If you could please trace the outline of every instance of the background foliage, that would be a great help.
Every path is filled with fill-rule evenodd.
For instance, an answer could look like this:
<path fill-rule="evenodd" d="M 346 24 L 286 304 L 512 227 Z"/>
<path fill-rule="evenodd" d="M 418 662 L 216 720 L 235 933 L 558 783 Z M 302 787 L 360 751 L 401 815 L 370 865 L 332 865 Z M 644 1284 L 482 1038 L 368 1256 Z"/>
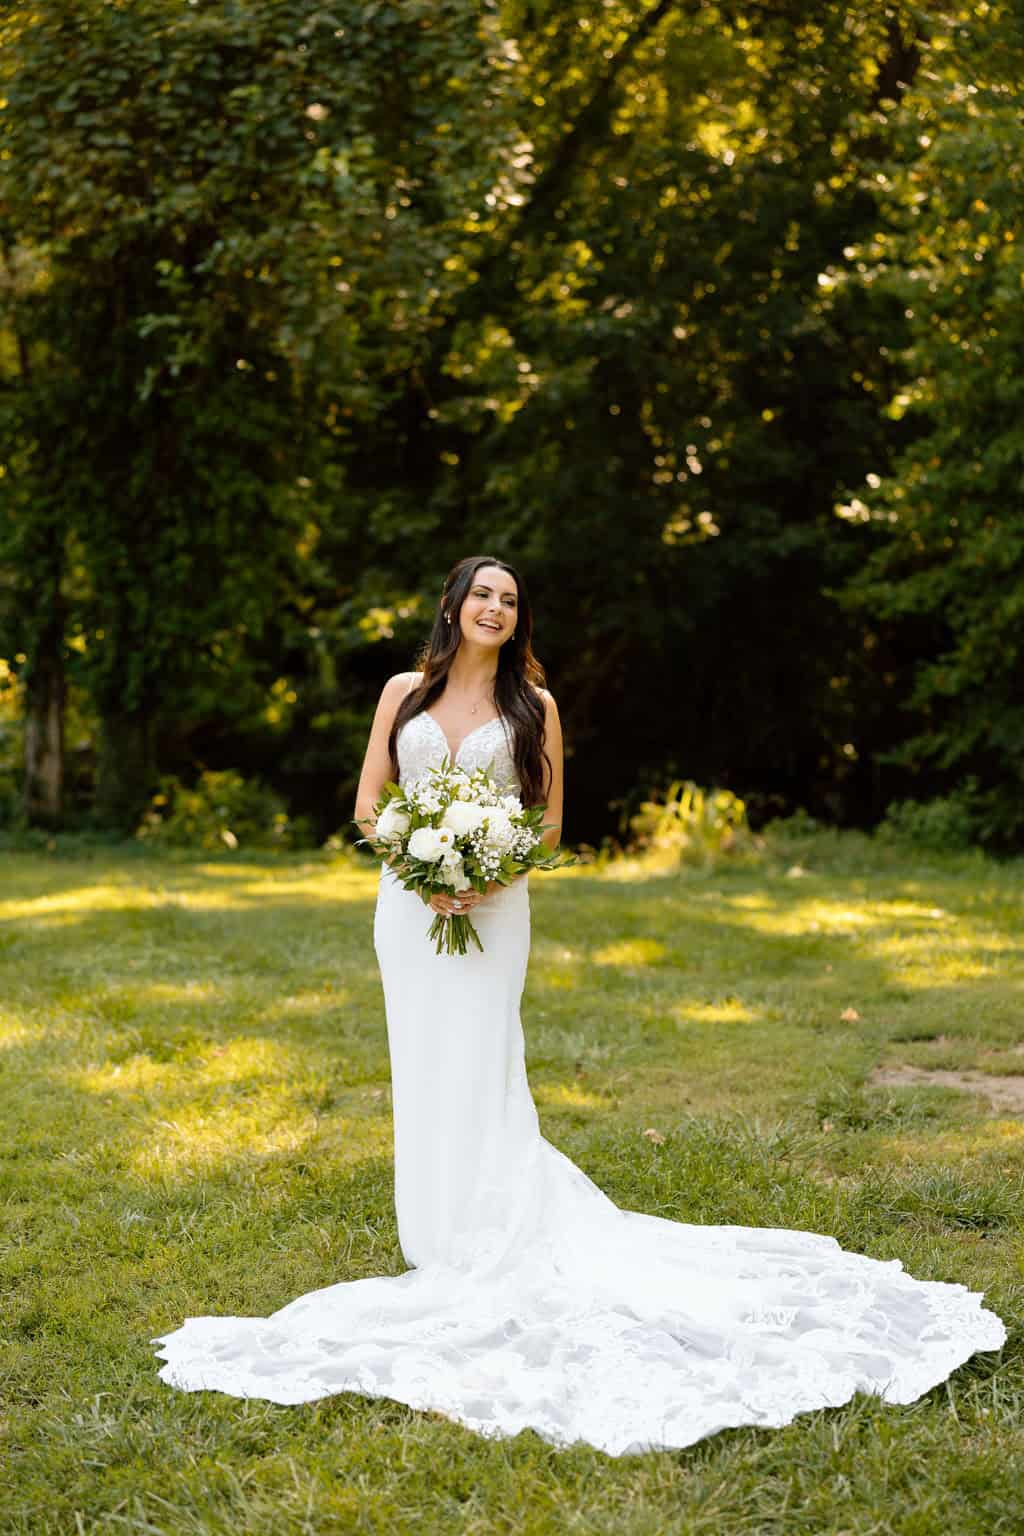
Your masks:
<path fill-rule="evenodd" d="M 46 0 L 6 9 L 0 28 L 0 642 L 27 724 L 26 792 L 48 777 L 34 748 L 63 710 L 65 783 L 28 796 L 39 813 L 133 828 L 164 773 L 186 782 L 226 769 L 267 784 L 323 838 L 346 820 L 379 685 L 413 660 L 445 569 L 460 554 L 487 548 L 523 567 L 539 612 L 537 645 L 562 709 L 570 755 L 568 837 L 595 840 L 620 828 L 650 790 L 681 776 L 741 794 L 754 823 L 799 804 L 832 821 L 870 823 L 895 801 L 961 793 L 975 836 L 1013 846 L 1024 823 L 1024 715 L 1015 683 L 1022 641 L 1020 337 L 1022 136 L 1018 90 L 1024 46 L 1015 6 L 974 0 L 945 5 L 624 3 L 310 0 Z"/>

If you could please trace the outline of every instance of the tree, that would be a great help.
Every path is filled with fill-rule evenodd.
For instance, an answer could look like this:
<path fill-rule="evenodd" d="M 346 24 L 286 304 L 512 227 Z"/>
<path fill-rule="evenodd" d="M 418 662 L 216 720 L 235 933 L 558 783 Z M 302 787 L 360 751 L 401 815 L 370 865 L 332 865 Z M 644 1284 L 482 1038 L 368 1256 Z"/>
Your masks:
<path fill-rule="evenodd" d="M 4 22 L 4 107 L 0 116 L 6 237 L 46 262 L 46 282 L 19 304 L 19 324 L 33 361 L 33 383 L 13 383 L 25 452 L 7 465 L 5 519 L 34 517 L 44 479 L 61 487 L 61 535 L 76 539 L 86 581 L 69 625 L 83 652 L 81 670 L 102 721 L 97 803 L 102 819 L 130 827 L 152 778 L 155 723 L 160 715 L 187 714 L 197 686 L 239 659 L 274 609 L 301 538 L 293 490 L 319 463 L 328 398 L 354 418 L 376 411 L 380 373 L 402 365 L 434 266 L 444 266 L 437 225 L 490 127 L 471 87 L 489 46 L 475 6 L 453 5 L 436 21 L 429 7 L 409 3 L 372 25 L 359 4 L 314 11 L 299 1 L 264 0 L 191 9 L 163 0 L 120 6 L 70 0 L 61 6 L 17 9 Z M 403 192 L 406 157 L 423 173 L 427 214 Z M 402 105 L 403 76 L 416 86 L 415 141 Z M 42 676 L 35 653 L 27 675 Z"/>
<path fill-rule="evenodd" d="M 888 229 L 863 244 L 861 282 L 891 292 L 903 307 L 910 334 L 887 412 L 912 430 L 912 438 L 885 475 L 873 475 L 837 509 L 867 557 L 848 588 L 848 604 L 913 657 L 901 682 L 902 715 L 888 749 L 926 785 L 977 780 L 981 833 L 996 844 L 1013 845 L 1024 828 L 1024 695 L 1019 687 L 1024 654 L 1024 390 L 1019 363 L 1024 336 L 1020 296 L 1024 281 L 1021 208 L 1024 195 L 1024 134 L 1018 109 L 1024 66 L 1024 26 L 1015 7 L 993 4 L 978 21 L 959 11 L 946 12 L 922 46 L 926 65 L 904 109 L 884 188 Z"/>
<path fill-rule="evenodd" d="M 405 391 L 363 439 L 357 474 L 388 510 L 371 518 L 373 602 L 388 586 L 427 597 L 421 572 L 476 547 L 523 558 L 545 613 L 544 652 L 566 701 L 568 735 L 588 764 L 573 801 L 592 826 L 640 775 L 687 771 L 821 801 L 844 770 L 851 702 L 831 687 L 857 631 L 825 590 L 848 577 L 854 560 L 833 526 L 834 483 L 886 458 L 891 424 L 880 417 L 870 391 L 885 381 L 893 302 L 833 303 L 818 279 L 878 217 L 864 174 L 877 153 L 867 131 L 853 131 L 866 112 L 884 118 L 878 85 L 909 52 L 903 34 L 873 9 L 660 6 L 505 10 L 522 67 L 523 125 L 504 177 L 464 219 L 464 281 Z M 397 663 L 408 624 L 383 649 L 382 668 Z M 383 448 L 398 438 L 406 474 L 395 476 Z M 610 736 L 631 741 L 630 758 L 602 749 Z"/>

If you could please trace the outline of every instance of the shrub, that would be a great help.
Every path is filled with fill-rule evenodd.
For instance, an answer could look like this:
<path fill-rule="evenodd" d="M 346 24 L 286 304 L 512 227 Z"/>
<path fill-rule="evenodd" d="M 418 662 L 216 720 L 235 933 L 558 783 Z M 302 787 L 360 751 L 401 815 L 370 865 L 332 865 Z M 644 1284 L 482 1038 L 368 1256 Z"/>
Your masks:
<path fill-rule="evenodd" d="M 159 791 L 153 796 L 135 836 L 159 846 L 209 850 L 244 847 L 258 849 L 309 846 L 312 840 L 307 821 L 290 817 L 280 796 L 257 780 L 247 780 L 232 770 L 203 773 L 192 789 L 173 776 L 162 778 Z"/>
<path fill-rule="evenodd" d="M 752 834 L 747 824 L 745 803 L 730 791 L 716 788 L 705 790 L 690 781 L 677 781 L 670 786 L 663 800 L 652 799 L 644 802 L 629 823 L 633 838 L 632 848 L 649 855 L 654 862 L 679 867 L 684 864 L 709 864 L 724 854 L 757 853 L 762 842 Z"/>
<path fill-rule="evenodd" d="M 925 801 L 905 800 L 891 803 L 875 834 L 880 840 L 907 844 L 934 851 L 964 851 L 978 840 L 976 785 L 969 780 L 963 787 L 950 795 Z"/>

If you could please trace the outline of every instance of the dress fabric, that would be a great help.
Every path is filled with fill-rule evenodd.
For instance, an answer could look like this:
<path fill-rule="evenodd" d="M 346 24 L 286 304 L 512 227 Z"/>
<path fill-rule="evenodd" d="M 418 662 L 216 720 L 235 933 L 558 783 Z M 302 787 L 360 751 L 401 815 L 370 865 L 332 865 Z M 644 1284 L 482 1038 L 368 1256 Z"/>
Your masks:
<path fill-rule="evenodd" d="M 267 1318 L 195 1317 L 158 1339 L 162 1380 L 175 1387 L 295 1404 L 349 1391 L 438 1411 L 486 1436 L 508 1436 L 528 1427 L 558 1446 L 582 1440 L 612 1455 L 686 1446 L 729 1425 L 782 1426 L 804 1411 L 843 1404 L 858 1390 L 907 1404 L 940 1382 L 976 1351 L 998 1349 L 1007 1337 L 1003 1322 L 965 1285 L 915 1280 L 895 1260 L 881 1261 L 843 1250 L 831 1236 L 796 1230 L 688 1224 L 621 1209 L 541 1134 L 526 1074 L 520 1005 L 530 942 L 529 888 L 523 879 L 482 904 L 473 916 L 485 950 L 438 957 L 426 936 L 430 911 L 384 867 L 381 874 L 373 932 L 385 995 L 393 1096 L 396 1211 L 401 1247 L 410 1269 L 402 1275 L 340 1282 L 295 1299 Z M 487 764 L 507 789 L 519 789 L 507 733 L 502 721 L 492 719 L 463 739 L 456 760 L 467 769 Z M 403 726 L 398 741 L 400 780 L 404 784 L 444 758 L 449 747 L 439 725 L 424 711 Z"/>

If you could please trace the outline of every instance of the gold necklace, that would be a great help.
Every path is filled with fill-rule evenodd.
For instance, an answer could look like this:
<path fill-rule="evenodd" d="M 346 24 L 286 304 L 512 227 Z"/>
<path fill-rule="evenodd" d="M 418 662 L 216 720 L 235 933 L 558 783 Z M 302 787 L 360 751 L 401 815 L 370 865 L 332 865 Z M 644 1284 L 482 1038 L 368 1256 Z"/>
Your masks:
<path fill-rule="evenodd" d="M 493 704 L 493 689 L 490 694 L 482 696 L 476 703 L 470 707 L 469 713 L 474 716 L 478 713 L 480 706 L 489 699 Z"/>

